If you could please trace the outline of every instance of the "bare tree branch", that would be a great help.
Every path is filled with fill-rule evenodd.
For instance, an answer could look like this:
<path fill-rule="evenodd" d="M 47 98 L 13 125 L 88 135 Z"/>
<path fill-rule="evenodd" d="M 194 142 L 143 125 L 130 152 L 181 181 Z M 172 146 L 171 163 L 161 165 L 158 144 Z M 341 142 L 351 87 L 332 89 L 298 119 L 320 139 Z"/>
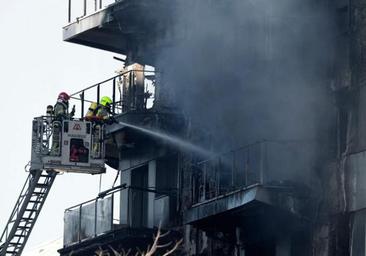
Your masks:
<path fill-rule="evenodd" d="M 135 256 L 140 256 L 138 255 L 144 256 L 145 255 L 144 252 L 141 251 L 139 247 L 137 247 L 136 250 L 138 251 Z"/>
<path fill-rule="evenodd" d="M 156 251 L 158 247 L 158 243 L 161 233 L 160 226 L 160 224 L 156 235 L 154 239 L 153 246 L 152 244 L 151 249 L 146 252 L 145 256 L 152 256 Z"/>
<path fill-rule="evenodd" d="M 161 238 L 166 236 L 170 234 L 170 230 L 166 232 L 165 233 L 160 235 Z"/>
<path fill-rule="evenodd" d="M 131 248 L 129 249 L 128 250 L 126 253 L 124 249 L 122 249 L 122 250 L 124 254 L 124 256 L 128 256 L 130 254 L 131 250 Z"/>
<path fill-rule="evenodd" d="M 157 245 L 157 248 L 164 248 L 170 246 L 172 243 L 172 241 L 169 242 L 165 244 L 159 245 Z"/>
<path fill-rule="evenodd" d="M 100 246 L 99 249 L 95 252 L 97 256 L 104 256 L 105 255 L 104 251 Z"/>
<path fill-rule="evenodd" d="M 122 252 L 120 253 L 119 253 L 111 246 L 108 247 L 113 251 L 114 255 L 115 256 L 128 256 L 130 254 L 131 250 L 130 248 L 127 252 L 122 248 Z"/>
<path fill-rule="evenodd" d="M 167 243 L 163 244 L 159 244 L 159 239 L 160 239 L 166 236 L 171 232 L 169 231 L 168 231 L 162 234 L 161 232 L 160 223 L 156 235 L 153 236 L 154 241 L 152 246 L 151 247 L 151 248 L 148 247 L 146 254 L 142 254 L 142 256 L 153 256 L 154 254 L 157 250 L 158 249 L 169 247 L 173 242 L 171 241 Z M 165 253 L 164 255 L 168 255 L 175 251 L 182 242 L 184 240 L 179 240 L 179 241 L 175 243 L 174 247 Z"/>
<path fill-rule="evenodd" d="M 162 255 L 165 256 L 170 255 L 175 251 L 176 251 L 183 241 L 183 239 L 178 240 L 180 241 L 175 241 L 174 245 L 169 251 L 168 249 L 173 243 L 173 241 L 168 242 L 164 244 L 159 244 L 161 238 L 166 236 L 171 232 L 169 231 L 168 231 L 164 233 L 161 232 L 160 225 L 155 235 L 153 235 L 153 243 L 152 245 L 148 245 L 147 248 L 146 253 L 145 251 L 141 251 L 138 247 L 136 247 L 136 251 L 137 251 L 134 256 L 152 256 L 156 253 L 158 249 L 167 248 L 166 252 Z M 114 256 L 129 256 L 132 251 L 131 247 L 126 252 L 122 247 L 121 252 L 117 252 L 112 246 L 109 246 L 109 249 L 113 252 Z M 110 254 L 108 250 L 103 250 L 100 246 L 99 249 L 95 252 L 96 256 L 109 256 Z M 71 256 L 73 252 L 71 252 L 69 256 Z"/>
<path fill-rule="evenodd" d="M 183 241 L 183 239 L 179 239 L 181 240 L 177 241 L 172 249 L 163 254 L 163 256 L 165 256 L 169 255 L 175 251 Z"/>

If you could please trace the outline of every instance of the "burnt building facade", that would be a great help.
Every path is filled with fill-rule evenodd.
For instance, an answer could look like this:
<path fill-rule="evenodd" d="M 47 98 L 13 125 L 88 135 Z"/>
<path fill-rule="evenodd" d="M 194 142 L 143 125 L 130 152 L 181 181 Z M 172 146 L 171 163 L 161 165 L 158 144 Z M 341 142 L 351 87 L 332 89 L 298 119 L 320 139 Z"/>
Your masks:
<path fill-rule="evenodd" d="M 95 199 L 65 210 L 64 246 L 59 255 L 94 255 L 99 249 L 109 252 L 148 247 L 159 226 L 171 232 L 162 240 L 176 242 L 183 238 L 183 244 L 175 251 L 175 255 L 284 255 L 354 255 L 365 255 L 365 177 L 364 129 L 366 125 L 363 98 L 365 1 L 266 1 L 168 1 L 122 0 L 109 3 L 101 1 L 86 1 L 80 10 L 69 4 L 69 22 L 63 29 L 63 40 L 125 55 L 124 68 L 114 77 L 75 93 L 74 97 L 79 97 L 82 117 L 88 101 L 98 101 L 102 90 L 108 88 L 116 123 L 106 126 L 106 163 L 120 172 L 114 187 L 98 195 Z"/>

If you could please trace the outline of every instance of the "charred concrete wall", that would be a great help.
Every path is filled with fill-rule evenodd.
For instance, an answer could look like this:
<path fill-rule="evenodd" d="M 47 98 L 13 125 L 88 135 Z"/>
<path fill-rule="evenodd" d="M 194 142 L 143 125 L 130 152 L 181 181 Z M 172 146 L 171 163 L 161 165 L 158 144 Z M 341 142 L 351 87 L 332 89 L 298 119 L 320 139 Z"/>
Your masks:
<path fill-rule="evenodd" d="M 330 89 L 334 30 L 331 17 L 333 12 L 326 1 L 255 1 L 233 1 L 226 3 L 215 1 L 176 1 L 177 6 L 174 10 L 174 23 L 171 24 L 170 33 L 174 39 L 170 39 L 169 47 L 162 48 L 157 55 L 155 66 L 165 72 L 160 91 L 169 92 L 170 101 L 185 113 L 191 123 L 186 138 L 217 153 L 262 140 L 268 140 L 288 142 L 292 141 L 303 142 L 310 146 L 303 157 L 309 165 L 317 166 L 330 154 L 329 145 L 334 139 L 333 125 L 336 118 Z M 300 172 L 289 170 L 279 179 L 299 180 L 304 181 L 310 186 L 319 183 L 313 168 L 305 168 Z"/>
<path fill-rule="evenodd" d="M 334 160 L 329 162 L 318 174 L 323 188 L 321 195 L 322 199 L 319 204 L 317 219 L 313 231 L 313 255 L 365 255 L 365 217 L 364 208 L 366 200 L 364 195 L 365 189 L 365 172 L 366 168 L 365 153 L 365 99 L 364 95 L 365 73 L 365 23 L 366 19 L 365 12 L 365 1 L 351 1 L 337 1 L 329 8 L 334 8 L 337 31 L 335 39 L 336 47 L 334 54 L 334 70 L 332 84 L 335 105 L 337 109 L 337 118 L 334 124 L 337 129 L 335 140 L 337 146 L 332 149 L 337 151 Z"/>
<path fill-rule="evenodd" d="M 334 76 L 338 74 L 340 83 L 347 79 L 346 66 L 341 60 L 339 64 L 339 71 L 335 72 L 336 26 L 334 19 L 337 8 L 329 1 L 238 1 L 233 0 L 225 3 L 216 1 L 178 1 L 170 34 L 175 36 L 175 41 L 160 51 L 157 57 L 156 66 L 164 71 L 164 84 L 160 90 L 169 92 L 170 102 L 182 109 L 191 122 L 186 134 L 186 138 L 215 152 L 220 152 L 264 139 L 273 141 L 305 143 L 309 149 L 301 155 L 303 159 L 287 166 L 307 166 L 303 168 L 279 168 L 283 173 L 271 174 L 279 181 L 289 180 L 301 183 L 310 187 L 317 205 L 316 217 L 308 223 L 308 232 L 304 239 L 309 241 L 303 255 L 311 251 L 313 255 L 343 255 L 345 246 L 340 245 L 344 238 L 343 231 L 348 222 L 344 219 L 344 177 L 340 164 L 336 159 L 337 138 L 336 127 L 337 118 L 332 85 L 336 84 Z M 218 232 L 207 233 L 186 225 L 185 230 L 187 254 L 192 255 L 241 255 L 243 247 L 236 229 L 229 233 Z M 247 255 L 295 255 L 295 240 L 302 236 L 288 234 L 289 240 L 263 241 L 263 248 L 247 248 Z M 195 157 L 188 156 L 181 166 L 185 167 L 182 172 L 182 209 L 188 209 L 191 203 L 189 194 L 192 183 L 192 171 L 191 165 Z M 288 155 L 278 157 L 290 162 L 295 160 Z"/>
<path fill-rule="evenodd" d="M 184 233 L 185 243 L 182 255 L 243 255 L 246 248 L 246 255 L 305 255 L 324 256 L 365 255 L 365 244 L 366 170 L 366 113 L 365 85 L 366 81 L 365 57 L 366 41 L 366 0 L 311 1 L 270 0 L 252 1 L 207 1 L 175 1 L 176 6 L 169 9 L 173 16 L 163 38 L 159 38 L 159 45 L 166 45 L 154 52 L 155 67 L 164 73 L 159 79 L 158 97 L 159 107 L 173 106 L 182 111 L 189 120 L 184 138 L 218 153 L 262 139 L 287 143 L 295 142 L 307 148 L 300 161 L 283 154 L 280 159 L 291 163 L 286 166 L 299 166 L 303 168 L 278 168 L 282 171 L 271 175 L 281 181 L 288 180 L 301 183 L 310 189 L 314 207 L 306 226 L 293 234 L 284 234 L 283 239 L 264 241 L 262 248 L 246 247 L 239 230 L 228 232 L 207 232 L 179 222 L 179 218 L 192 204 L 191 194 L 193 169 L 191 164 L 201 157 L 183 153 L 178 158 L 178 170 L 177 229 Z"/>
<path fill-rule="evenodd" d="M 275 7 L 263 1 L 256 6 L 235 3 L 231 6 L 244 13 L 251 12 L 242 19 L 235 16 L 230 8 L 212 7 L 213 1 L 204 7 L 196 3 L 188 3 L 187 11 L 178 14 L 178 26 L 181 36 L 175 47 L 163 50 L 156 64 L 166 70 L 165 82 L 173 100 L 190 117 L 191 125 L 187 136 L 217 151 L 230 148 L 263 138 L 309 140 L 315 141 L 309 160 L 315 167 L 296 179 L 310 178 L 310 185 L 317 197 L 315 217 L 309 224 L 311 243 L 307 246 L 312 255 L 364 255 L 364 228 L 364 202 L 366 158 L 364 154 L 366 133 L 364 85 L 365 81 L 365 1 L 308 2 L 300 4 L 283 1 Z M 186 250 L 191 254 L 214 255 L 219 250 L 226 255 L 239 255 L 241 249 L 187 225 L 185 229 L 186 239 Z M 183 172 L 183 191 L 190 187 L 192 171 L 188 163 Z M 189 207 L 189 195 L 183 193 L 182 204 Z M 211 136 L 201 137 L 198 130 L 202 130 Z M 238 245 L 237 236 L 233 234 L 232 240 Z M 195 15 L 201 19 L 197 25 Z M 226 32 L 221 35 L 220 28 Z M 215 234 L 222 238 L 224 234 Z M 234 15 L 227 19 L 227 14 Z M 193 161 L 188 157 L 187 162 Z"/>
<path fill-rule="evenodd" d="M 343 128 L 344 148 L 341 157 L 340 174 L 343 179 L 343 184 L 345 193 L 343 211 L 346 212 L 348 226 L 349 242 L 349 251 L 350 255 L 365 255 L 365 232 L 364 228 L 365 224 L 364 211 L 366 199 L 364 193 L 366 188 L 365 184 L 366 159 L 365 156 L 366 140 L 365 127 L 366 123 L 365 118 L 365 80 L 366 74 L 365 69 L 366 29 L 365 31 L 366 15 L 366 1 L 354 0 L 348 3 L 349 19 L 348 34 L 346 38 L 348 41 L 347 47 L 348 57 L 345 62 L 349 61 L 349 66 L 342 70 L 345 78 L 347 76 L 348 82 L 341 93 L 344 103 L 339 108 L 343 113 Z"/>

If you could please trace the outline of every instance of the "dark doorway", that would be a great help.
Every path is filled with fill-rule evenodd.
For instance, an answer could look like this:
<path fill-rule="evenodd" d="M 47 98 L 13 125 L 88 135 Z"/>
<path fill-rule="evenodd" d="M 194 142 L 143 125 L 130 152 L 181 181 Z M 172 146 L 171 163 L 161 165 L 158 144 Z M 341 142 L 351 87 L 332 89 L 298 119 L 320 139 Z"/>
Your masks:
<path fill-rule="evenodd" d="M 148 187 L 148 166 L 146 165 L 132 170 L 131 175 L 130 203 L 131 211 L 131 216 L 132 224 L 131 222 L 132 227 L 147 227 L 147 212 L 148 194 L 146 190 Z"/>

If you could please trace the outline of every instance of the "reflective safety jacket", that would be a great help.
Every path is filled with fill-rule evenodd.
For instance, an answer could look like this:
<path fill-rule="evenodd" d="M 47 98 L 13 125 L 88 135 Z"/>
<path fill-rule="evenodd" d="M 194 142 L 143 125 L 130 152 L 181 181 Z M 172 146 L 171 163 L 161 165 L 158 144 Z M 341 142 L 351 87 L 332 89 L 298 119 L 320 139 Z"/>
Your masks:
<path fill-rule="evenodd" d="M 85 116 L 85 119 L 89 121 L 105 121 L 109 119 L 110 112 L 108 107 L 105 107 L 95 102 L 92 102 Z"/>
<path fill-rule="evenodd" d="M 85 116 L 85 119 L 88 120 L 93 120 L 96 116 L 96 115 L 98 108 L 98 104 L 96 102 L 92 102 Z"/>
<path fill-rule="evenodd" d="M 109 119 L 109 117 L 110 113 L 109 108 L 105 107 L 101 105 L 99 106 L 98 106 L 97 110 L 96 117 L 101 120 L 105 120 Z"/>

